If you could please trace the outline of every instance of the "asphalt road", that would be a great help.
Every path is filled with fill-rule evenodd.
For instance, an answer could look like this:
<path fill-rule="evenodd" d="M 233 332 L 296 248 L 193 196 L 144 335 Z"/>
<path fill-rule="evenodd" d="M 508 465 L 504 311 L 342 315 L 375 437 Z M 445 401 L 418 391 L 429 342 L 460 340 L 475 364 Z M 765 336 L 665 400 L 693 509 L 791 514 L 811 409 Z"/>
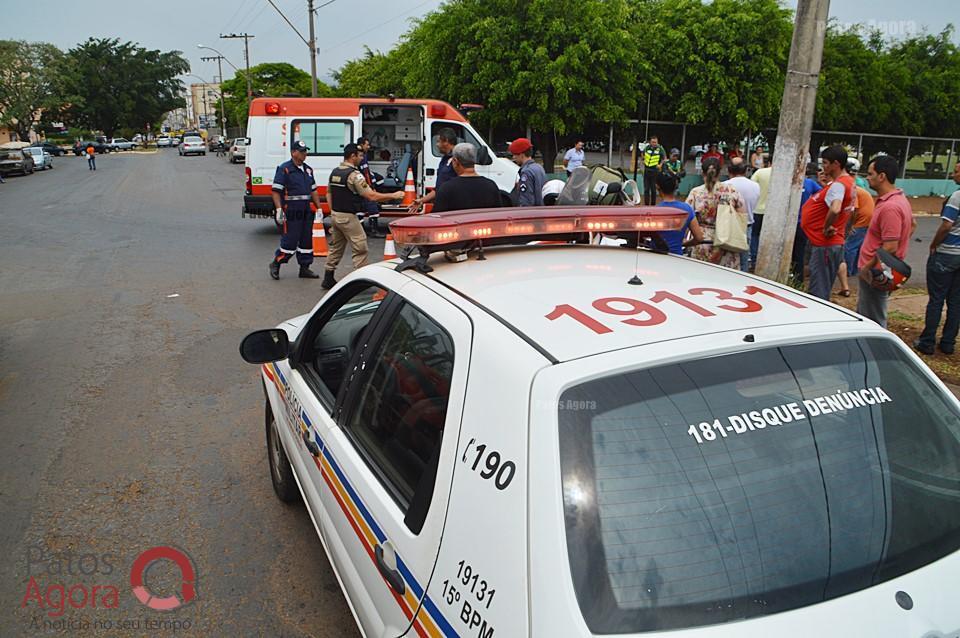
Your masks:
<path fill-rule="evenodd" d="M 241 361 L 236 347 L 247 332 L 308 311 L 323 294 L 318 281 L 297 279 L 295 266 L 286 266 L 278 283 L 268 278 L 267 265 L 279 240 L 271 221 L 240 219 L 243 168 L 212 156 L 180 158 L 173 149 L 153 154 L 124 153 L 99 156 L 97 172 L 88 171 L 84 158 L 57 157 L 54 170 L 10 179 L 0 186 L 0 538 L 0 636 L 44 634 L 90 635 L 114 624 L 110 635 L 281 636 L 357 636 L 354 622 L 304 506 L 285 506 L 273 496 L 265 453 L 262 393 L 255 368 Z M 184 549 L 196 566 L 198 598 L 187 606 L 162 614 L 142 607 L 131 594 L 131 567 L 139 553 L 162 544 Z M 149 572 L 150 589 L 165 595 L 180 587 L 173 563 L 160 561 Z M 73 594 L 61 616 L 57 583 Z M 382 244 L 373 243 L 371 253 L 379 256 Z M 118 598 L 109 599 L 110 587 L 117 587 Z"/>

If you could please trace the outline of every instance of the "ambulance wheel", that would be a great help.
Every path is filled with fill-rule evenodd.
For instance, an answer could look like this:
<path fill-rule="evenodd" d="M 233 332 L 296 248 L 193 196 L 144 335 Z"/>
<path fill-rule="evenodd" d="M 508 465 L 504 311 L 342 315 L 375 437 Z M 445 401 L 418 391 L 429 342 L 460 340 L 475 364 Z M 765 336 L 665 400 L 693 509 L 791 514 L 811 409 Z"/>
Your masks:
<path fill-rule="evenodd" d="M 266 432 L 268 459 L 272 484 L 276 495 L 282 502 L 289 503 L 295 502 L 300 496 L 290 463 L 283 447 L 278 430 L 276 420 L 273 416 L 269 401 L 265 401 L 265 410 Z"/>

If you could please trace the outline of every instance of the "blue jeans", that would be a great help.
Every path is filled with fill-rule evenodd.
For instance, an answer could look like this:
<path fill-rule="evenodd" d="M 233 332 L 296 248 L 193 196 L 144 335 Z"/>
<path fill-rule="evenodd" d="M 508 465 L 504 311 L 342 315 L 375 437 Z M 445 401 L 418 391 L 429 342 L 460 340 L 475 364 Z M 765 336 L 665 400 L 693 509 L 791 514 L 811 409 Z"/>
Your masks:
<path fill-rule="evenodd" d="M 813 245 L 810 251 L 808 293 L 812 295 L 828 301 L 837 275 L 842 258 L 842 245 L 818 246 Z"/>
<path fill-rule="evenodd" d="M 752 254 L 752 250 L 740 253 L 740 269 L 744 272 L 748 272 L 751 261 L 751 255 L 753 255 L 752 260 L 755 260 L 755 254 Z M 753 224 L 747 224 L 747 235 L 752 247 L 752 236 Z"/>
<path fill-rule="evenodd" d="M 867 227 L 861 227 L 859 228 L 853 228 L 847 237 L 844 244 L 844 259 L 847 265 L 848 276 L 856 276 L 859 272 L 858 267 L 859 253 L 867 232 Z"/>
<path fill-rule="evenodd" d="M 955 347 L 957 335 L 960 328 L 960 255 L 935 252 L 928 259 L 926 267 L 926 275 L 929 298 L 925 315 L 925 327 L 919 338 L 919 345 L 934 348 L 937 332 L 944 303 L 947 307 L 946 319 L 940 341 L 941 350 L 952 351 Z"/>

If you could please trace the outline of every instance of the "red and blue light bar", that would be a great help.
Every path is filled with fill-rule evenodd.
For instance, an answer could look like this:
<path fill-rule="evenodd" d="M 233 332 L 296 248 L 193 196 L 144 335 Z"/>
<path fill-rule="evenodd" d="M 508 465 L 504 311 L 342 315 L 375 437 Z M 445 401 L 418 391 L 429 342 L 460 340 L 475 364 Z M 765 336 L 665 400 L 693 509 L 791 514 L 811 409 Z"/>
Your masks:
<path fill-rule="evenodd" d="M 671 208 L 646 206 L 642 207 L 625 206 L 621 207 L 596 206 L 592 207 L 552 207 L 504 208 L 441 212 L 403 218 L 388 224 L 394 239 L 398 244 L 418 246 L 431 246 L 514 237 L 536 237 L 584 233 L 641 234 L 681 230 L 686 222 L 687 213 Z"/>

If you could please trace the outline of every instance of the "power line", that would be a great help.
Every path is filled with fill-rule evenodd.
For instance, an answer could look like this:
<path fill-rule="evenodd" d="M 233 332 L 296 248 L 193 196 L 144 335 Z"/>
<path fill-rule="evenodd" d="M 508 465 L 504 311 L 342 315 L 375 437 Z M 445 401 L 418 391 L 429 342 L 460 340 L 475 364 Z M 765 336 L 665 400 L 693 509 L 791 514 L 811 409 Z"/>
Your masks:
<path fill-rule="evenodd" d="M 280 15 L 308 47 L 312 46 L 310 42 L 304 37 L 294 25 L 272 0 L 266 0 Z"/>
<path fill-rule="evenodd" d="M 229 20 L 226 21 L 224 25 L 225 27 L 232 23 L 238 16 L 249 0 L 242 0 L 237 6 L 237 8 L 234 13 Z"/>
<path fill-rule="evenodd" d="M 330 47 L 324 47 L 325 50 L 329 50 L 336 49 L 357 39 L 391 22 L 404 15 L 412 12 L 415 10 L 437 0 L 426 0 L 417 5 L 394 16 L 350 38 Z"/>

